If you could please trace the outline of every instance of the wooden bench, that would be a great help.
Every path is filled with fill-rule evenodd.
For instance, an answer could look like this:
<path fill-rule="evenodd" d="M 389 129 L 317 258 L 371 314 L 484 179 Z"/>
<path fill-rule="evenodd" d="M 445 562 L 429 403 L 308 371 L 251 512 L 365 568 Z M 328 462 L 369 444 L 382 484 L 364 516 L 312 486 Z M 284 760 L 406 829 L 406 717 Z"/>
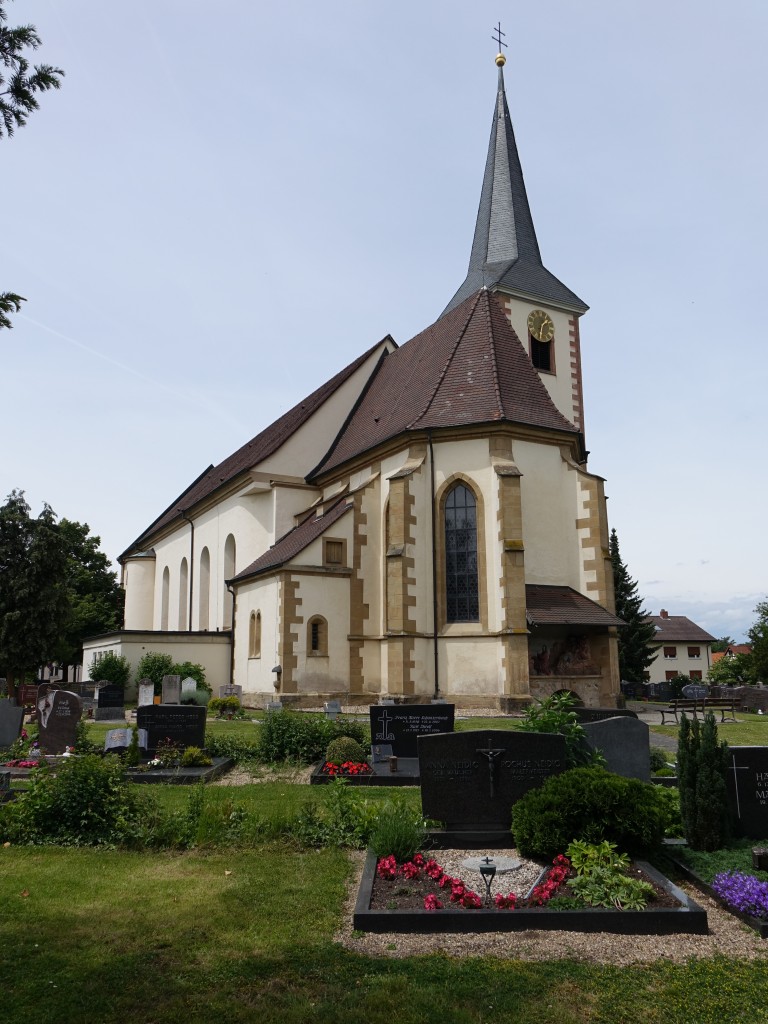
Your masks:
<path fill-rule="evenodd" d="M 736 700 L 732 697 L 720 697 L 716 698 L 699 698 L 675 699 L 670 702 L 667 708 L 659 710 L 662 716 L 662 724 L 666 724 L 665 715 L 674 715 L 675 724 L 679 724 L 679 713 L 690 713 L 696 719 L 700 713 L 703 717 L 709 711 L 720 711 L 721 717 L 719 722 L 731 721 L 736 722 Z"/>

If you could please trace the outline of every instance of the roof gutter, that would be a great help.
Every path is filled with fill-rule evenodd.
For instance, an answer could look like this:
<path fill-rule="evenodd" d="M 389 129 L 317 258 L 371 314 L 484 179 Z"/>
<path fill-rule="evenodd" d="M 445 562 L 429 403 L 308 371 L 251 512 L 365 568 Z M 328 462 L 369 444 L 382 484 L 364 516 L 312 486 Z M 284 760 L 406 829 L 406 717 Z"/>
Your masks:
<path fill-rule="evenodd" d="M 188 630 L 192 632 L 193 600 L 194 562 L 194 522 L 183 509 L 180 514 L 185 521 L 189 522 L 191 530 L 190 535 L 190 557 L 189 580 L 188 609 Z"/>
<path fill-rule="evenodd" d="M 432 439 L 432 431 L 428 430 L 427 436 L 430 455 L 431 520 L 432 590 L 433 628 L 432 632 L 434 669 L 434 700 L 439 699 L 439 657 L 437 625 L 438 621 L 437 578 L 436 547 L 435 467 L 434 462 L 434 453 Z"/>

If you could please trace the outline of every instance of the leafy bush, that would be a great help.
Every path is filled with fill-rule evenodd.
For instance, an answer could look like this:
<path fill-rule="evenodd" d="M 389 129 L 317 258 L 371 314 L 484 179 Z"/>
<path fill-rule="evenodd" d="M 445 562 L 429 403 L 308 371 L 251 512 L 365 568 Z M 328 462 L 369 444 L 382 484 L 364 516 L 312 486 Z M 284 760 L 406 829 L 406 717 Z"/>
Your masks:
<path fill-rule="evenodd" d="M 607 839 L 633 854 L 645 852 L 658 844 L 663 836 L 667 815 L 665 798 L 659 797 L 656 786 L 616 775 L 600 768 L 576 768 L 551 777 L 539 788 L 531 790 L 512 807 L 512 829 L 517 846 L 526 857 L 549 859 L 561 852 L 576 838 L 593 843 Z"/>
<path fill-rule="evenodd" d="M 209 766 L 213 763 L 211 757 L 198 747 L 194 746 L 189 746 L 184 751 L 181 757 L 180 764 L 184 767 L 198 767 Z"/>
<path fill-rule="evenodd" d="M 702 726 L 697 718 L 692 722 L 683 714 L 678 739 L 678 781 L 681 815 L 685 837 L 693 849 L 711 851 L 723 846 L 729 832 L 729 824 L 726 781 L 728 746 L 724 741 L 718 744 L 715 715 L 708 713 Z"/>
<path fill-rule="evenodd" d="M 174 664 L 171 655 L 148 651 L 140 660 L 136 670 L 136 676 L 137 680 L 148 679 L 154 684 L 155 695 L 161 695 L 163 676 L 173 674 Z"/>
<path fill-rule="evenodd" d="M 173 664 L 171 672 L 166 674 L 177 674 L 183 679 L 188 677 L 193 678 L 196 682 L 197 688 L 210 694 L 212 691 L 211 686 L 207 683 L 205 671 L 202 665 L 186 661 L 186 662 Z"/>
<path fill-rule="evenodd" d="M 566 742 L 566 761 L 569 768 L 588 765 L 605 766 L 605 761 L 601 753 L 592 750 L 588 744 L 585 731 L 574 712 L 575 700 L 569 693 L 559 693 L 550 696 L 527 707 L 523 714 L 522 730 L 527 732 L 550 733 L 558 733 L 564 735 Z"/>
<path fill-rule="evenodd" d="M 209 713 L 213 713 L 220 717 L 230 714 L 237 715 L 241 712 L 241 701 L 235 696 L 229 696 L 227 697 L 221 697 L 213 698 L 208 701 L 208 707 Z"/>
<path fill-rule="evenodd" d="M 342 720 L 330 721 L 317 717 L 290 711 L 269 714 L 261 727 L 259 742 L 259 756 L 265 762 L 288 761 L 309 764 L 322 758 L 331 740 L 340 736 L 348 736 L 363 744 L 367 741 L 364 727 L 356 722 Z"/>
<path fill-rule="evenodd" d="M 88 737 L 88 727 L 87 720 L 81 717 L 76 724 L 75 741 L 75 751 L 77 755 L 90 754 L 100 754 L 104 748 L 98 744 L 91 741 Z"/>
<path fill-rule="evenodd" d="M 304 844 L 316 846 L 327 845 L 341 845 L 359 848 L 367 846 L 376 827 L 378 812 L 376 806 L 364 799 L 360 791 L 348 785 L 344 779 L 338 778 L 323 788 L 323 801 L 321 805 L 314 801 L 308 802 L 289 825 L 290 834 Z"/>
<path fill-rule="evenodd" d="M 380 808 L 377 823 L 370 840 L 370 846 L 378 857 L 393 856 L 399 862 L 409 861 L 424 845 L 426 836 L 423 819 L 408 803 L 404 794 L 397 794 Z"/>
<path fill-rule="evenodd" d="M 130 666 L 126 657 L 118 655 L 111 651 L 107 651 L 99 658 L 94 657 L 89 666 L 89 678 L 95 682 L 109 682 L 124 688 L 130 677 Z"/>
<path fill-rule="evenodd" d="M 251 742 L 241 737 L 236 736 L 216 735 L 210 732 L 205 735 L 205 748 L 212 757 L 222 757 L 231 758 L 237 763 L 244 763 L 258 761 L 260 757 L 258 741 Z"/>
<path fill-rule="evenodd" d="M 668 769 L 669 757 L 668 752 L 658 747 L 650 746 L 650 768 L 651 772 L 660 772 Z"/>
<path fill-rule="evenodd" d="M 137 767 L 141 762 L 138 731 L 138 728 L 135 724 L 132 729 L 131 737 L 124 759 L 126 766 L 131 767 Z"/>
<path fill-rule="evenodd" d="M 0 821 L 0 839 L 20 843 L 84 846 L 120 844 L 132 840 L 141 817 L 142 803 L 131 785 L 125 781 L 120 759 L 87 755 L 66 759 L 58 766 L 55 776 L 46 765 L 33 771 L 28 790 L 14 802 L 3 806 L 4 813 Z"/>
<path fill-rule="evenodd" d="M 348 736 L 341 736 L 331 741 L 328 746 L 325 753 L 325 761 L 340 765 L 347 761 L 357 763 L 366 762 L 366 754 L 362 746 L 354 739 Z"/>

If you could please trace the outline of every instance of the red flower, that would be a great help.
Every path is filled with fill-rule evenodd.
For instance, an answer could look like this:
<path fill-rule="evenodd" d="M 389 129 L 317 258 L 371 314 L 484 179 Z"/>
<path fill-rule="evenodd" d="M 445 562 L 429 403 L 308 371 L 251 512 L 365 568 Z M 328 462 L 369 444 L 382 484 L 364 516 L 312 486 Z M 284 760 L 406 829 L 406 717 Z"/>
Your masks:
<path fill-rule="evenodd" d="M 475 893 L 469 890 L 465 890 L 460 898 L 460 902 L 463 907 L 467 909 L 478 909 L 482 907 L 482 902 L 479 896 Z"/>
<path fill-rule="evenodd" d="M 437 897 L 435 894 L 429 893 L 424 900 L 424 910 L 438 910 L 443 909 L 443 904 Z"/>
<path fill-rule="evenodd" d="M 453 885 L 455 880 L 450 876 L 444 873 L 438 882 L 440 887 L 444 889 L 449 887 Z"/>
<path fill-rule="evenodd" d="M 495 897 L 495 906 L 499 909 L 515 909 L 516 903 L 516 894 L 513 891 L 506 896 L 499 894 Z"/>
<path fill-rule="evenodd" d="M 401 870 L 405 878 L 409 879 L 415 879 L 419 877 L 420 873 L 420 869 L 413 861 L 404 863 Z"/>
<path fill-rule="evenodd" d="M 377 873 L 379 877 L 385 880 L 391 880 L 395 878 L 397 873 L 397 868 L 396 861 L 394 856 L 389 856 L 379 860 L 377 867 Z"/>
<path fill-rule="evenodd" d="M 433 859 L 428 859 L 424 865 L 424 870 L 428 877 L 436 881 L 443 877 L 443 868 Z"/>
<path fill-rule="evenodd" d="M 425 863 L 425 859 L 421 853 L 416 853 L 412 859 L 414 864 L 419 868 L 423 867 Z"/>

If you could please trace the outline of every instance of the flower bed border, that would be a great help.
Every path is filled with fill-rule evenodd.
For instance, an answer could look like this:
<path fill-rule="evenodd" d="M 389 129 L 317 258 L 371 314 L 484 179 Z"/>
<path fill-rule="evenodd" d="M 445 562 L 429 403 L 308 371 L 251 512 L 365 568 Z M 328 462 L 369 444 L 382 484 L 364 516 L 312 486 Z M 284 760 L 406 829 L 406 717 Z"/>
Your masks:
<path fill-rule="evenodd" d="M 445 933 L 471 933 L 540 930 L 662 935 L 679 933 L 706 934 L 708 930 L 706 910 L 698 904 L 648 863 L 639 861 L 638 865 L 659 885 L 682 904 L 677 908 L 661 908 L 638 911 L 622 911 L 600 908 L 585 910 L 552 910 L 548 908 L 501 910 L 494 907 L 472 910 L 446 908 L 438 911 L 416 910 L 370 910 L 370 903 L 378 857 L 370 849 L 366 858 L 353 917 L 353 928 L 363 932 L 432 934 Z"/>
<path fill-rule="evenodd" d="M 722 909 L 740 920 L 757 933 L 760 938 L 764 939 L 768 938 L 768 921 L 753 917 L 734 908 L 719 896 L 711 886 L 686 864 L 676 858 L 666 849 L 665 854 L 682 876 L 701 892 L 711 898 Z"/>
<path fill-rule="evenodd" d="M 360 775 L 354 775 L 332 776 L 323 774 L 322 769 L 325 761 L 318 762 L 314 765 L 310 779 L 310 785 L 318 785 L 329 784 L 336 777 L 342 777 L 350 786 L 418 786 L 420 782 L 418 763 L 418 758 L 398 758 L 398 772 L 390 773 L 388 765 L 370 764 L 373 772 Z"/>

